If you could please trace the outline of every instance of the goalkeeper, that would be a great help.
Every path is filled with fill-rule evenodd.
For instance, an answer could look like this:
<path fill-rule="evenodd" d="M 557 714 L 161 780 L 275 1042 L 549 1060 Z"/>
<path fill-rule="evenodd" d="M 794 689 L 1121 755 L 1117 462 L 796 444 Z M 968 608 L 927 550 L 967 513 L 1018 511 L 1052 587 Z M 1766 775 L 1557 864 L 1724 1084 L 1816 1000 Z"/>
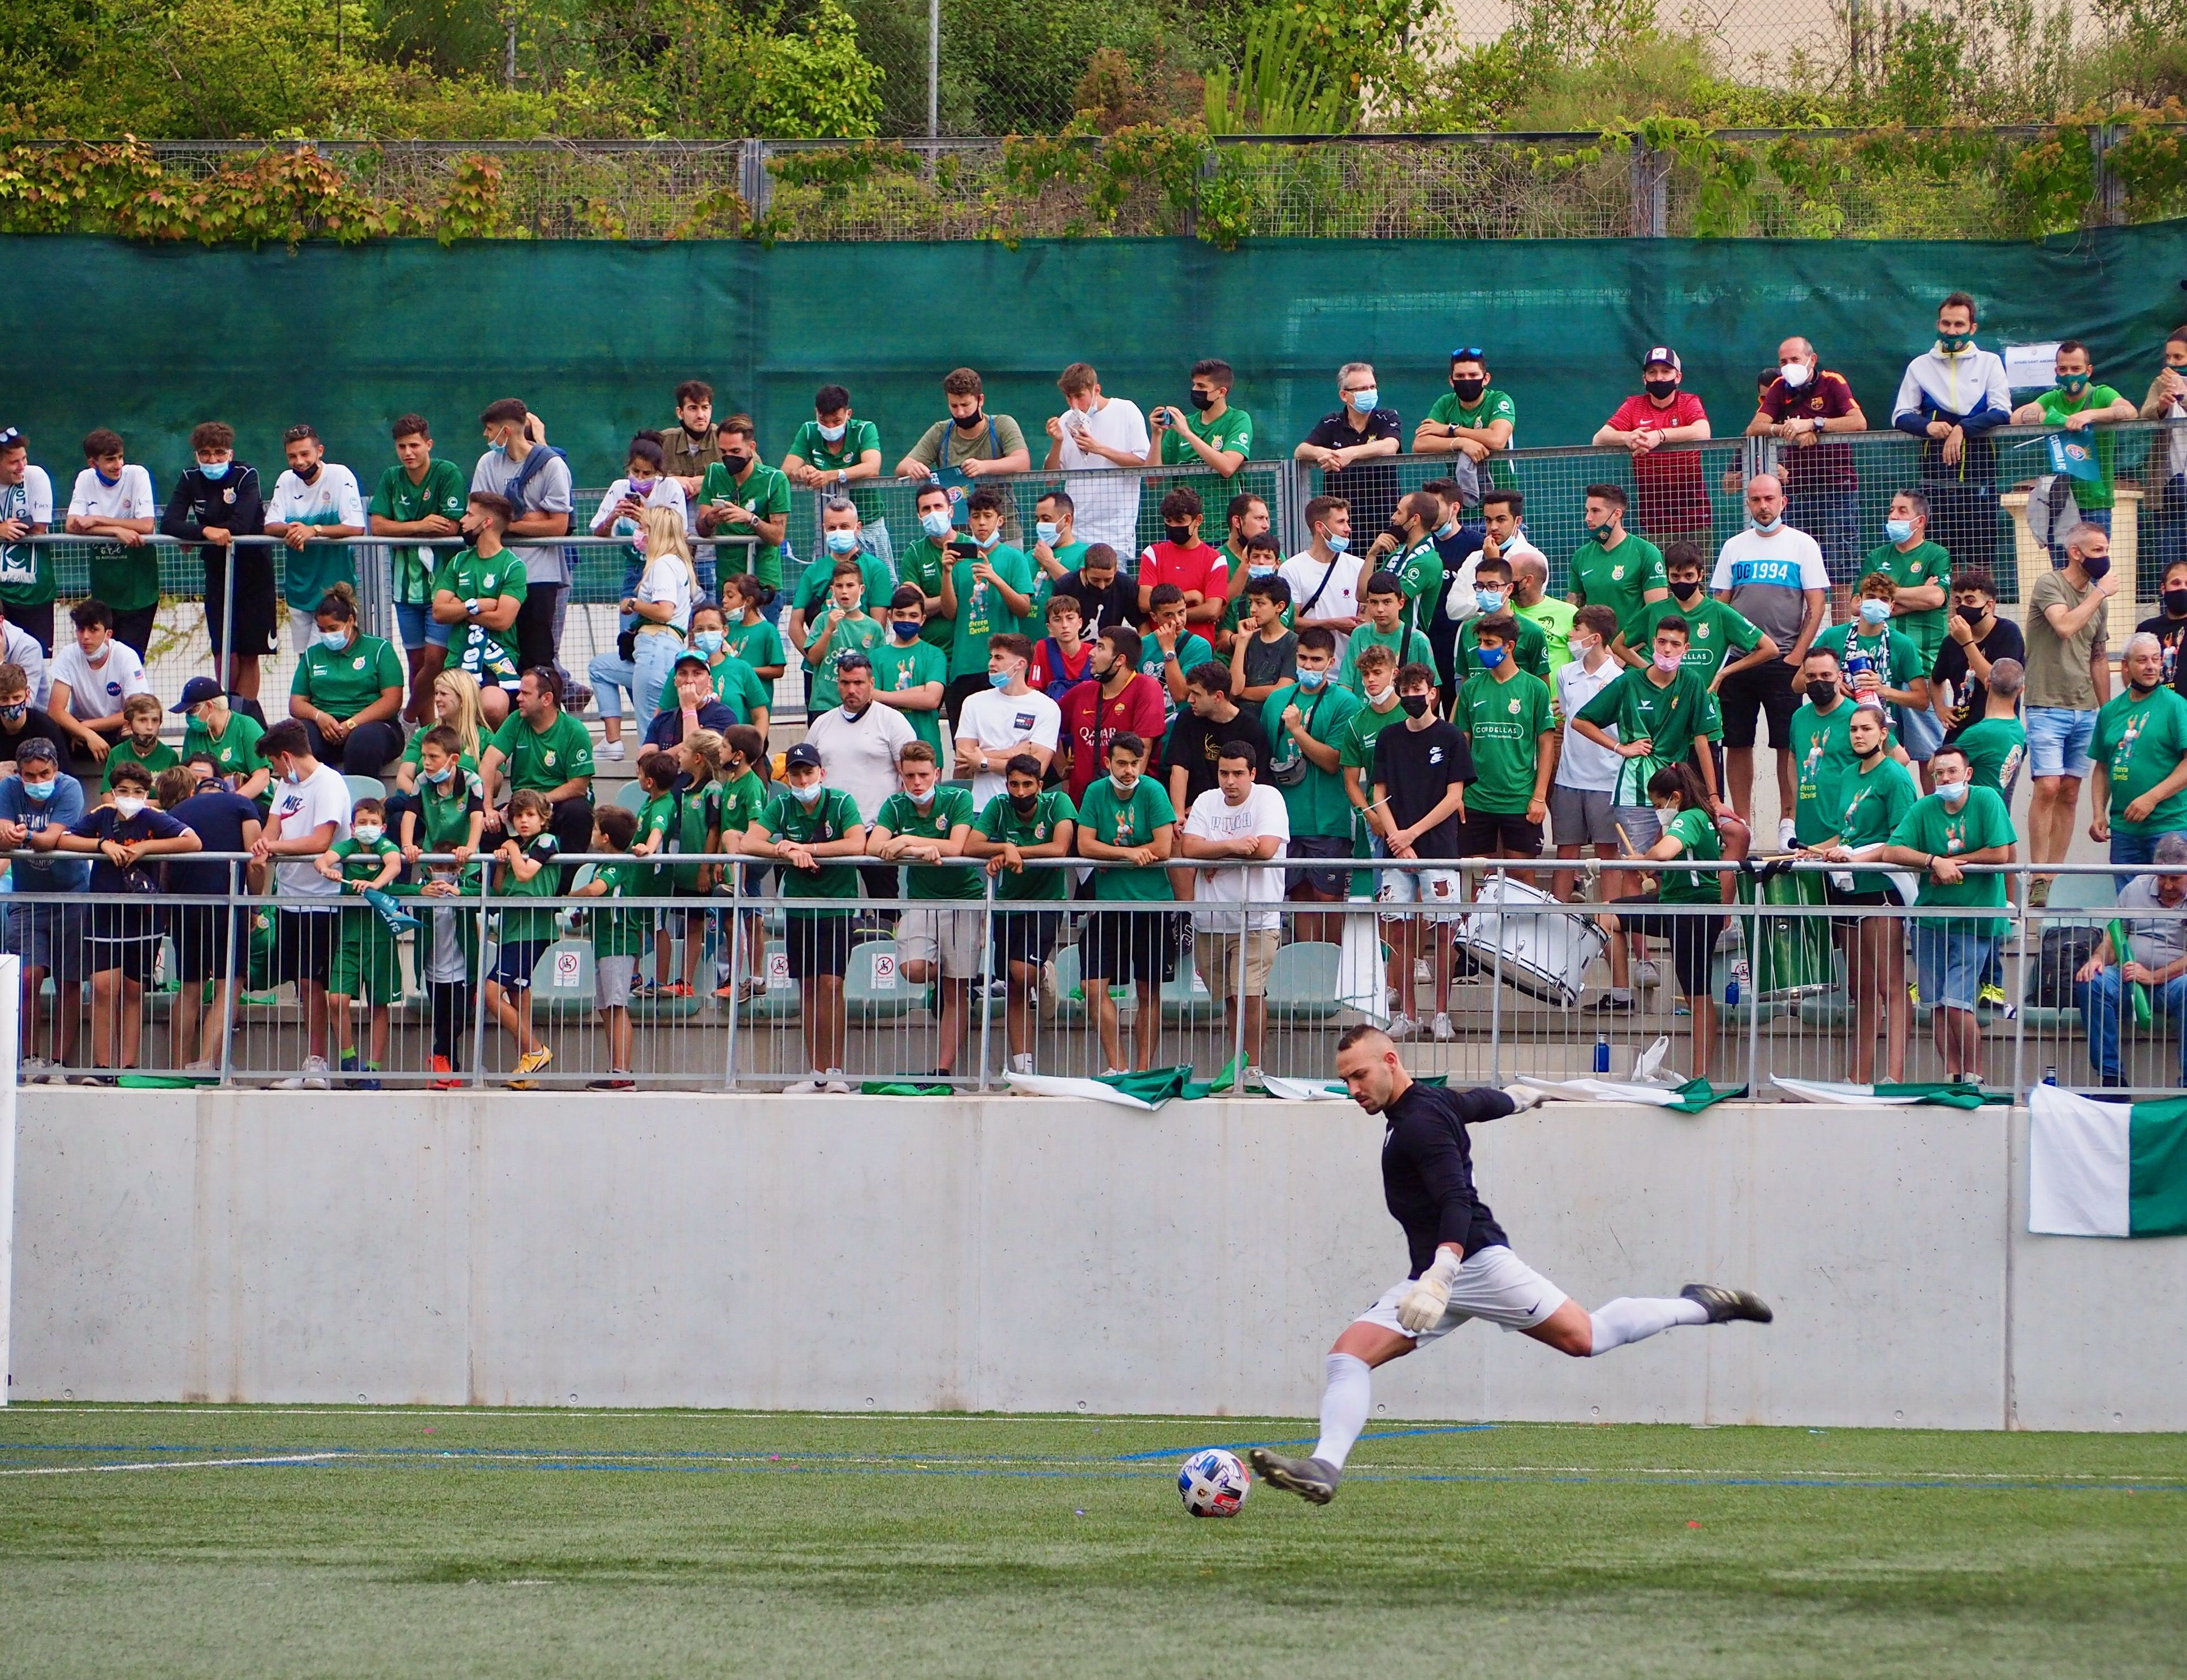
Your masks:
<path fill-rule="evenodd" d="M 1351 1028 L 1340 1041 L 1335 1069 L 1362 1109 L 1386 1119 L 1381 1157 L 1386 1206 L 1406 1232 L 1412 1270 L 1343 1331 L 1327 1356 L 1319 1438 L 1311 1457 L 1294 1460 L 1257 1447 L 1250 1455 L 1254 1469 L 1271 1484 L 1323 1504 L 1334 1497 L 1343 1464 L 1369 1415 L 1371 1370 L 1477 1318 L 1517 1330 L 1573 1357 L 1598 1355 L 1678 1325 L 1771 1321 L 1771 1309 L 1752 1293 L 1701 1284 L 1687 1285 L 1678 1298 L 1618 1298 L 1590 1313 L 1516 1257 L 1474 1184 L 1466 1127 L 1535 1104 L 1540 1095 L 1523 1087 L 1448 1090 L 1424 1086 L 1409 1077 L 1391 1038 L 1364 1024 Z"/>

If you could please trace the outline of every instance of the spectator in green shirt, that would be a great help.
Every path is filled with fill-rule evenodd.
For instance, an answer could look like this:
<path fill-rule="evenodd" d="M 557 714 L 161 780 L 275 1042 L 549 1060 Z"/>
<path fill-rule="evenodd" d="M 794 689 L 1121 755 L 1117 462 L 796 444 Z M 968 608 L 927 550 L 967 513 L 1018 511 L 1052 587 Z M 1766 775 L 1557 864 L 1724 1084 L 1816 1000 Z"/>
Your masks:
<path fill-rule="evenodd" d="M 1157 777 L 1147 773 L 1150 756 L 1146 740 L 1127 730 L 1110 738 L 1106 761 L 1109 775 L 1091 784 L 1079 804 L 1078 851 L 1100 866 L 1094 878 L 1094 897 L 1103 905 L 1090 916 L 1080 943 L 1082 983 L 1088 1009 L 1096 1025 L 1109 1074 L 1150 1069 L 1159 1053 L 1161 1025 L 1161 988 L 1172 975 L 1178 949 L 1173 913 L 1151 907 L 1170 905 L 1173 898 L 1169 874 L 1163 867 L 1175 848 L 1177 815 Z M 1123 1056 L 1111 982 L 1135 985 L 1138 999 L 1133 1060 L 1127 1065 Z"/>
<path fill-rule="evenodd" d="M 2137 419 L 2138 410 L 2133 401 L 2107 385 L 2094 382 L 2091 356 L 2084 342 L 2070 339 L 2060 342 L 2055 357 L 2057 386 L 2011 412 L 2011 424 L 2061 428 L 2069 433 Z M 2100 476 L 2095 481 L 2075 480 L 2070 488 L 2083 518 L 2109 533 L 2114 497 L 2114 456 L 2111 439 L 2100 436 L 2093 440 Z M 2053 564 L 2063 565 L 2063 547 L 2053 542 Z"/>
<path fill-rule="evenodd" d="M 1172 406 L 1157 405 L 1148 414 L 1153 441 L 1144 462 L 1148 466 L 1183 466 L 1200 463 L 1223 479 L 1232 479 L 1245 468 L 1252 451 L 1253 424 L 1250 414 L 1230 406 L 1228 397 L 1234 383 L 1234 371 L 1227 362 L 1210 357 L 1194 363 L 1190 378 L 1190 402 L 1195 413 L 1189 414 Z"/>
<path fill-rule="evenodd" d="M 981 487 L 966 500 L 967 536 L 950 543 L 951 565 L 943 575 L 940 610 L 952 623 L 950 675 L 944 707 L 953 728 L 964 699 L 988 687 L 988 648 L 993 634 L 1019 632 L 1032 614 L 1033 566 L 1022 551 L 1003 540 L 1006 496 L 993 488 Z"/>
<path fill-rule="evenodd" d="M 546 831 L 551 806 L 541 793 L 526 788 L 511 795 L 504 821 L 508 836 L 492 853 L 493 896 L 503 901 L 496 960 L 485 981 L 486 1009 L 509 1035 L 519 1057 L 510 1089 L 535 1088 L 530 1076 L 544 1070 L 552 1060 L 551 1052 L 537 1040 L 533 1031 L 531 975 L 541 956 L 554 939 L 557 911 L 536 901 L 559 895 L 561 878 L 555 838 Z M 591 829 L 588 812 L 585 844 L 589 845 Z"/>
<path fill-rule="evenodd" d="M 893 567 L 893 549 L 877 486 L 882 467 L 878 428 L 870 421 L 854 418 L 849 391 L 842 385 L 832 384 L 820 387 L 814 398 L 815 418 L 801 424 L 782 463 L 782 471 L 795 488 L 849 497 L 859 513 L 859 547 L 886 566 Z"/>
<path fill-rule="evenodd" d="M 947 653 L 953 640 L 953 621 L 942 611 L 942 582 L 953 561 L 947 546 L 955 535 L 953 505 L 950 491 L 936 483 L 920 486 L 914 498 L 921 535 L 896 557 L 896 573 L 901 584 L 916 587 L 926 604 L 922 639 Z"/>
<path fill-rule="evenodd" d="M 594 910 L 589 912 L 585 926 L 593 952 L 596 1003 L 607 1046 L 609 1070 L 606 1078 L 588 1083 L 588 1089 L 620 1091 L 634 1090 L 633 1035 L 628 1007 L 637 971 L 652 924 L 649 910 Z M 604 859 L 588 866 L 590 878 L 572 888 L 571 897 L 643 898 L 644 868 L 626 857 L 638 826 L 635 814 L 618 806 L 610 806 L 597 812 L 589 850 Z"/>
<path fill-rule="evenodd" d="M 2091 839 L 2109 843 L 2111 862 L 2136 866 L 2150 862 L 2156 841 L 2168 834 L 2187 833 L 2187 701 L 2162 681 L 2162 643 L 2151 632 L 2136 632 L 2126 643 L 2122 660 L 2123 691 L 2108 700 L 2099 712 L 2090 752 Z"/>
<path fill-rule="evenodd" d="M 1621 635 L 1612 654 L 1628 665 L 1644 664 L 1650 643 L 1640 620 L 1643 607 L 1670 598 L 1661 551 L 1651 542 L 1627 531 L 1628 494 L 1619 485 L 1599 483 L 1586 486 L 1583 512 L 1588 540 L 1575 551 L 1570 561 L 1571 598 L 1575 606 L 1594 603 L 1610 606 L 1620 619 Z"/>
<path fill-rule="evenodd" d="M 903 962 L 903 977 L 914 986 L 937 985 L 939 1048 L 933 1076 L 951 1078 L 964 1041 L 970 986 L 981 969 L 984 890 L 980 870 L 947 861 L 962 857 L 975 818 L 970 791 L 961 787 L 940 787 L 937 753 L 925 743 L 914 740 L 898 752 L 899 791 L 884 801 L 868 834 L 867 853 L 888 863 L 907 865 L 907 892 L 913 904 L 900 920 L 896 935 Z"/>
<path fill-rule="evenodd" d="M 706 469 L 699 494 L 697 516 L 700 537 L 741 536 L 756 538 L 756 548 L 724 544 L 716 551 L 715 571 L 721 578 L 747 572 L 779 589 L 782 587 L 782 544 L 786 532 L 790 502 L 790 482 L 780 470 L 758 461 L 755 424 L 748 415 L 734 414 L 722 420 L 717 429 L 722 457 Z"/>
<path fill-rule="evenodd" d="M 1044 622 L 1046 607 L 1056 584 L 1082 567 L 1085 554 L 1091 545 L 1077 537 L 1076 529 L 1076 502 L 1068 492 L 1056 488 L 1043 494 L 1036 506 L 1035 542 L 1028 553 L 1037 571 L 1033 598 L 1035 622 Z M 922 505 L 932 492 L 921 492 Z"/>
<path fill-rule="evenodd" d="M 582 723 L 562 709 L 563 684 L 559 674 L 549 666 L 537 666 L 522 674 L 514 711 L 495 732 L 484 749 L 480 767 L 490 829 L 504 829 L 503 811 L 513 792 L 528 789 L 542 794 L 551 806 L 551 828 L 564 853 L 581 856 L 591 836 L 591 780 L 594 767 L 590 733 Z"/>
<path fill-rule="evenodd" d="M 373 536 L 428 539 L 458 538 L 468 497 L 466 478 L 456 463 L 434 458 L 429 424 L 424 416 L 408 413 L 396 419 L 391 430 L 397 464 L 385 470 L 366 512 Z M 445 664 L 451 627 L 435 620 L 431 610 L 439 557 L 434 548 L 415 542 L 391 548 L 391 559 L 396 624 L 408 664 L 409 722 L 429 724 L 434 680 Z"/>
<path fill-rule="evenodd" d="M 1412 450 L 1418 455 L 1462 454 L 1477 468 L 1485 467 L 1491 456 L 1510 449 L 1515 426 L 1515 405 L 1508 393 L 1492 386 L 1483 349 L 1464 346 L 1452 352 L 1449 374 L 1450 394 L 1437 398 L 1415 432 Z"/>
<path fill-rule="evenodd" d="M 991 800 L 966 841 L 966 854 L 986 860 L 986 873 L 995 879 L 995 898 L 1010 907 L 998 909 L 995 919 L 994 953 L 1006 973 L 1006 1031 L 1011 1071 L 1032 1073 L 1035 1013 L 1043 964 L 1061 924 L 1071 874 L 1061 868 L 1026 868 L 1026 861 L 1060 859 L 1072 856 L 1077 813 L 1061 787 L 1043 790 L 1043 766 L 1032 754 L 1018 754 L 1005 765 L 1004 795 Z"/>
<path fill-rule="evenodd" d="M 868 650 L 874 669 L 874 700 L 902 713 L 919 739 L 940 752 L 939 718 L 948 677 L 946 654 L 925 638 L 925 610 L 924 593 L 919 585 L 907 582 L 898 587 L 889 604 L 889 640 Z"/>
<path fill-rule="evenodd" d="M 404 738 L 398 716 L 403 699 L 404 670 L 400 658 L 385 639 L 364 634 L 359 627 L 355 593 L 349 583 L 336 582 L 316 604 L 316 639 L 301 655 L 291 685 L 289 716 L 302 722 L 309 733 L 313 757 L 335 764 L 346 775 L 376 776 L 402 753 Z"/>

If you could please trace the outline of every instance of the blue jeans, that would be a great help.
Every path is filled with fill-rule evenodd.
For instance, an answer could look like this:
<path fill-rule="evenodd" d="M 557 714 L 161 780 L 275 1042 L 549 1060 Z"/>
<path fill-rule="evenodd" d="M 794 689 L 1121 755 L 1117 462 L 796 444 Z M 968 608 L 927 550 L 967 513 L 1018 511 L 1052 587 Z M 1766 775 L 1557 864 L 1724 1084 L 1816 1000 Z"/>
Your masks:
<path fill-rule="evenodd" d="M 2168 836 L 2158 834 L 2127 834 L 2114 827 L 2109 840 L 2109 861 L 2116 865 L 2144 866 L 2153 863 L 2154 851 L 2159 841 Z M 2129 874 L 2114 875 L 2115 886 L 2122 891 L 2134 877 Z"/>
<path fill-rule="evenodd" d="M 1915 921 L 1913 939 L 1920 1000 L 1933 1008 L 1942 1007 L 1972 1012 L 1976 1007 L 1980 983 L 1997 941 L 1991 935 L 1975 933 L 1971 919 L 1956 924 Z"/>
<path fill-rule="evenodd" d="M 1855 582 L 1865 553 L 1859 542 L 1859 514 L 1858 492 L 1841 490 L 1817 490 L 1788 493 L 1785 518 L 1789 525 L 1813 537 L 1821 551 L 1831 583 L 1842 586 Z"/>
<path fill-rule="evenodd" d="M 2089 1038 L 2090 1064 L 2103 1082 L 2117 1084 L 2123 1080 L 2121 1046 L 2123 983 L 2121 968 L 2115 963 L 2089 981 L 2074 981 L 2074 996 Z M 2187 975 L 2148 988 L 2154 1020 L 2187 1019 Z M 2187 1033 L 2183 1033 L 2181 1045 L 2181 1084 L 2187 1087 Z"/>
<path fill-rule="evenodd" d="M 415 651 L 424 646 L 447 648 L 449 644 L 452 626 L 435 621 L 431 617 L 430 604 L 394 603 L 394 610 L 402 645 L 405 651 Z"/>
<path fill-rule="evenodd" d="M 885 520 L 878 519 L 862 525 L 859 533 L 859 547 L 862 551 L 874 556 L 887 567 L 892 576 L 896 575 L 892 540 Z"/>

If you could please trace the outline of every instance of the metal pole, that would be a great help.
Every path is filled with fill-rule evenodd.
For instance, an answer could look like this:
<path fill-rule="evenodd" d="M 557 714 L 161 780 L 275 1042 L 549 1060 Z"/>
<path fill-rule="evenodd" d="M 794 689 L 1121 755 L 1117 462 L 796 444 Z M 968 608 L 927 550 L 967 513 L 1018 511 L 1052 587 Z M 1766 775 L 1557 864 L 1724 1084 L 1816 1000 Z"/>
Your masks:
<path fill-rule="evenodd" d="M 731 926 L 729 943 L 732 988 L 741 987 L 745 969 L 741 905 L 741 865 L 732 863 L 728 869 L 731 885 Z M 723 1075 L 724 1090 L 734 1090 L 736 1080 L 736 1053 L 741 1006 L 735 1000 L 734 988 L 727 1036 Z"/>
<path fill-rule="evenodd" d="M 1746 1085 L 1751 1100 L 1758 1092 L 1758 1053 L 1760 987 L 1758 983 L 1762 968 L 1757 934 L 1762 924 L 1762 889 L 1757 880 L 1755 888 L 1755 914 L 1746 919 L 1742 932 L 1749 971 L 1748 982 L 1749 1030 Z M 1702 1073 L 1696 1073 L 1697 1077 L 1706 1076 Z"/>
<path fill-rule="evenodd" d="M 217 1083 L 224 1088 L 231 1083 L 233 1067 L 233 1042 L 236 1020 L 248 979 L 248 950 L 246 947 L 241 973 L 231 972 L 227 981 L 227 1007 L 224 1012 Z M 238 906 L 244 885 L 247 884 L 246 866 L 231 862 L 225 930 L 231 971 L 234 969 L 235 936 L 238 928 Z"/>
<path fill-rule="evenodd" d="M 988 1092 L 992 1042 L 992 999 L 995 878 L 983 868 L 981 873 L 983 885 L 983 912 L 981 974 L 980 982 L 980 1052 L 976 1090 L 982 1094 Z"/>
<path fill-rule="evenodd" d="M 1502 1083 L 1500 1060 L 1501 1042 L 1502 944 L 1504 921 L 1502 907 L 1508 902 L 1501 885 L 1498 889 L 1498 913 L 1494 922 L 1492 999 L 1492 1059 L 1491 1083 Z M 1500 868 L 1493 872 L 1493 879 L 1500 884 L 1506 877 Z"/>
<path fill-rule="evenodd" d="M 233 690 L 234 685 L 233 637 L 234 576 L 239 550 L 232 543 L 228 548 L 223 565 L 223 608 L 222 621 L 222 645 L 218 652 L 216 666 L 224 695 Z"/>
<path fill-rule="evenodd" d="M 20 958 L 14 956 L 0 957 L 0 1374 L 7 1372 L 10 1365 L 11 1334 L 12 1261 L 18 1087 L 20 1082 L 20 1012 L 21 998 Z M 7 1379 L 0 1375 L 0 1407 L 7 1403 Z"/>
<path fill-rule="evenodd" d="M 491 868 L 490 860 L 480 861 L 480 907 L 475 939 L 475 980 L 473 1059 L 470 1082 L 475 1090 L 483 1088 L 483 1048 L 486 1009 L 485 992 L 486 980 L 486 958 Z"/>
<path fill-rule="evenodd" d="M 940 53 L 941 9 L 940 0 L 929 0 L 929 30 L 927 79 L 927 116 L 926 132 L 929 138 L 938 138 L 938 85 Z"/>
<path fill-rule="evenodd" d="M 2015 1029 L 2012 1090 L 2017 1103 L 2027 1088 L 2024 1058 L 2025 1047 L 2027 949 L 2030 926 L 2027 915 L 2027 865 L 2016 866 L 2012 880 L 2011 908 L 2018 941 L 2018 958 L 2016 986 L 2008 1002 L 2013 1011 Z M 2130 953 L 2116 953 L 2122 964 Z"/>
<path fill-rule="evenodd" d="M 1247 942 L 1251 936 L 1250 874 L 1241 870 L 1241 890 L 1236 972 L 1234 980 L 1234 1006 L 1236 1018 L 1234 1038 L 1233 1094 L 1244 1094 L 1245 1064 L 1244 1047 L 1247 1003 L 1245 987 L 1247 960 Z"/>

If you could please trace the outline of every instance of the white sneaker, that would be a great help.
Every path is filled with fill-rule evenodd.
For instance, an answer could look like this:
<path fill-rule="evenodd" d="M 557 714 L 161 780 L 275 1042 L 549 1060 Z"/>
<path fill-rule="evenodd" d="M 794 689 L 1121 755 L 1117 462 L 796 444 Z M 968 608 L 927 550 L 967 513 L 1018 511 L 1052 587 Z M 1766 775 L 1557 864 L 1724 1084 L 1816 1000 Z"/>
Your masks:
<path fill-rule="evenodd" d="M 807 1079 L 786 1086 L 782 1094 L 818 1094 L 823 1091 L 825 1082 L 825 1076 L 820 1070 L 815 1070 Z"/>
<path fill-rule="evenodd" d="M 1448 1042 L 1454 1038 L 1454 1029 L 1448 1012 L 1437 1012 L 1433 1018 L 1431 1027 L 1431 1037 L 1436 1042 Z"/>
<path fill-rule="evenodd" d="M 821 1088 L 826 1094 L 852 1094 L 852 1087 L 844 1076 L 844 1070 L 840 1068 L 831 1068 L 826 1070 L 826 1076 Z"/>
<path fill-rule="evenodd" d="M 1011 1071 L 1023 1075 L 1032 1075 L 1034 1071 L 1034 1056 L 1029 1053 L 1011 1055 L 1009 1061 L 1009 1068 Z"/>
<path fill-rule="evenodd" d="M 1433 977 L 1432 967 L 1425 958 L 1415 960 L 1413 969 L 1413 975 L 1416 986 L 1431 983 Z"/>
<path fill-rule="evenodd" d="M 216 1073 L 218 1066 L 217 1060 L 210 1057 L 194 1059 L 183 1065 L 182 1072 L 198 1074 Z"/>
<path fill-rule="evenodd" d="M 1100 1077 L 1106 1078 L 1123 1077 L 1128 1076 L 1129 1070 L 1118 1067 L 1110 1067 L 1105 1070 Z"/>
<path fill-rule="evenodd" d="M 1780 818 L 1779 827 L 1779 849 L 1788 851 L 1793 848 L 1796 843 L 1796 825 L 1792 819 Z"/>
<path fill-rule="evenodd" d="M 1719 953 L 1729 953 L 1735 952 L 1740 948 L 1742 941 L 1740 929 L 1735 925 L 1727 925 L 1718 935 L 1714 943 L 1713 950 Z"/>
<path fill-rule="evenodd" d="M 1633 963 L 1632 971 L 1632 980 L 1634 986 L 1652 988 L 1659 986 L 1661 978 L 1658 965 L 1652 960 L 1643 959 Z"/>
<path fill-rule="evenodd" d="M 324 1057 L 314 1055 L 305 1058 L 301 1074 L 297 1076 L 276 1082 L 273 1088 L 290 1090 L 327 1090 L 329 1085 L 329 1064 Z"/>
<path fill-rule="evenodd" d="M 622 741 L 619 739 L 615 741 L 604 741 L 596 750 L 596 758 L 610 761 L 622 761 L 626 756 L 626 748 Z"/>
<path fill-rule="evenodd" d="M 1391 1016 L 1386 1030 L 1388 1037 L 1394 1041 L 1408 1040 L 1415 1037 L 1419 1030 L 1418 1023 L 1408 1014 L 1399 1013 Z"/>
<path fill-rule="evenodd" d="M 55 1065 L 48 1059 L 33 1056 L 23 1058 L 19 1065 L 19 1083 L 26 1085 L 44 1083 Z"/>

